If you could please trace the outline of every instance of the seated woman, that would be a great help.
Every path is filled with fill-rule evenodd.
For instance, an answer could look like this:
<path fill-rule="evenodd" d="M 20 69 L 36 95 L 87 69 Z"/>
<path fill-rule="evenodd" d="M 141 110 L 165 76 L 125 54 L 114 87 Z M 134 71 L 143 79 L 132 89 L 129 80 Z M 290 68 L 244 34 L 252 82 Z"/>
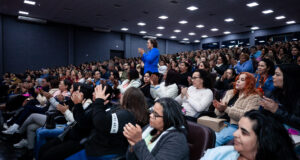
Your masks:
<path fill-rule="evenodd" d="M 227 70 L 228 66 L 228 61 L 225 55 L 224 54 L 220 54 L 217 59 L 217 63 L 215 67 L 214 68 L 219 76 L 223 75 L 226 70 Z"/>
<path fill-rule="evenodd" d="M 186 131 L 187 127 L 185 119 L 181 112 L 181 106 L 174 100 L 170 98 L 162 98 L 157 100 L 151 112 L 149 120 L 151 124 L 143 128 L 143 133 L 140 126 L 129 123 L 124 127 L 123 135 L 128 139 L 130 146 L 125 157 L 130 160 L 139 159 L 139 160 L 150 159 L 164 159 L 189 160 L 189 150 L 186 137 Z"/>
<path fill-rule="evenodd" d="M 128 79 L 127 79 L 122 82 L 122 84 L 119 84 L 118 89 L 120 90 L 121 94 L 124 94 L 127 89 L 131 87 L 135 87 L 136 88 L 140 87 L 141 83 L 141 80 L 140 82 L 138 71 L 135 69 L 131 69 L 129 73 L 128 74 Z"/>
<path fill-rule="evenodd" d="M 253 73 L 254 71 L 252 60 L 250 59 L 248 54 L 244 53 L 243 52 L 240 56 L 240 61 L 238 61 L 238 63 L 234 66 L 234 70 L 235 69 L 237 74 L 241 73 L 242 72 L 248 72 Z"/>
<path fill-rule="evenodd" d="M 185 115 L 193 118 L 197 118 L 197 114 L 202 111 L 207 111 L 213 100 L 213 93 L 210 88 L 211 88 L 211 80 L 209 76 L 209 73 L 203 70 L 197 70 L 193 72 L 192 81 L 193 85 L 188 88 L 182 88 L 181 90 L 181 94 L 174 99 L 178 102 L 183 105 Z"/>
<path fill-rule="evenodd" d="M 27 139 L 23 139 L 18 143 L 13 145 L 16 146 L 14 147 L 25 145 L 27 144 L 28 151 L 26 155 L 30 156 L 33 152 L 34 144 L 35 142 L 36 130 L 44 125 L 45 125 L 47 117 L 45 114 L 33 113 L 26 119 L 20 128 L 18 132 L 22 134 L 26 132 L 27 136 Z M 50 94 L 47 92 L 42 91 L 42 94 L 48 98 L 50 98 L 49 100 L 51 104 L 49 107 L 48 111 L 58 111 L 61 105 L 61 104 L 65 103 L 67 105 L 71 107 L 73 104 L 69 98 L 65 96 L 65 97 L 61 94 L 55 97 L 55 98 Z M 70 95 L 69 88 L 70 90 L 71 85 L 70 81 L 66 79 L 62 81 L 61 81 L 59 86 L 61 93 L 65 93 L 65 95 Z M 67 120 L 71 120 L 74 118 L 68 116 L 68 118 L 62 120 L 64 124 Z"/>
<path fill-rule="evenodd" d="M 46 105 L 47 101 L 42 103 L 44 103 L 44 105 L 42 105 L 42 104 L 38 98 L 39 96 L 35 99 L 33 99 L 29 101 L 25 106 L 24 104 L 24 109 L 16 118 L 16 120 L 14 124 L 6 130 L 1 132 L 4 134 L 13 134 L 18 131 L 19 128 L 29 116 L 33 113 L 45 114 L 45 112 L 50 108 Z M 52 89 L 48 92 L 50 93 L 50 91 L 53 95 L 57 92 L 62 93 L 66 88 L 62 87 L 65 85 L 60 85 L 60 90 L 59 90 L 55 92 Z M 38 88 L 34 91 L 40 95 L 45 91 L 41 88 Z M 51 87 L 57 87 L 57 82 L 55 81 L 51 81 Z M 61 83 L 63 83 L 67 85 L 65 86 L 70 86 L 69 82 L 67 79 L 66 82 L 62 81 Z M 44 97 L 45 96 L 41 96 L 39 97 Z M 41 99 L 43 98 L 39 98 Z"/>
<path fill-rule="evenodd" d="M 256 88 L 257 88 L 263 92 L 266 97 L 269 97 L 274 89 L 273 83 L 273 79 L 272 76 L 274 75 L 275 69 L 274 64 L 271 60 L 267 59 L 262 59 L 258 64 L 257 74 L 255 74 L 256 82 Z"/>
<path fill-rule="evenodd" d="M 105 94 L 106 86 L 102 90 L 102 85 L 95 87 L 95 102 L 93 106 L 93 110 L 92 121 L 95 128 L 91 132 L 87 140 L 84 145 L 84 149 L 77 153 L 67 158 L 67 160 L 77 159 L 81 159 L 81 157 L 85 157 L 89 159 L 113 158 L 125 154 L 127 149 L 128 143 L 122 133 L 123 131 L 123 127 L 129 122 L 133 124 L 137 123 L 142 126 L 146 125 L 148 122 L 148 114 L 144 97 L 142 92 L 137 88 L 132 87 L 128 89 L 121 98 L 121 104 L 120 108 L 114 108 L 108 109 L 104 104 L 108 102 L 107 99 L 110 96 Z"/>
<path fill-rule="evenodd" d="M 234 133 L 234 146 L 222 146 L 207 150 L 205 154 L 200 160 L 228 160 L 226 159 L 235 160 L 281 160 L 285 159 L 292 160 L 297 160 L 297 158 L 293 148 L 294 146 L 291 139 L 282 124 L 278 123 L 270 114 L 266 113 L 262 113 L 253 109 L 252 111 L 246 112 L 244 116 L 240 119 L 238 125 L 238 129 Z"/>
<path fill-rule="evenodd" d="M 259 108 L 259 103 L 261 99 L 259 91 L 256 90 L 255 85 L 255 79 L 253 75 L 247 72 L 243 72 L 237 76 L 234 88 L 235 89 L 227 91 L 224 97 L 220 102 L 216 100 L 212 101 L 215 108 L 215 112 L 218 117 L 224 116 L 226 113 L 230 119 L 230 123 L 224 128 L 220 132 L 216 132 L 216 146 L 224 145 L 229 141 L 233 139 L 233 134 L 238 128 L 237 124 L 240 119 L 244 114 L 246 112 L 250 110 Z"/>
<path fill-rule="evenodd" d="M 141 86 L 140 85 L 140 89 L 143 93 L 145 97 L 149 100 L 153 100 L 153 98 L 150 93 L 150 78 L 152 73 L 149 71 L 145 73 L 143 77 L 143 82 Z"/>
<path fill-rule="evenodd" d="M 275 71 L 273 78 L 273 82 L 275 89 L 271 97 L 272 98 L 268 98 L 264 97 L 262 103 L 261 101 L 261 106 L 266 110 L 268 110 L 275 114 L 275 116 L 278 120 L 287 125 L 286 127 L 298 130 L 298 135 L 300 132 L 300 95 L 300 66 L 293 64 L 283 64 L 278 66 Z"/>
<path fill-rule="evenodd" d="M 216 88 L 219 95 L 218 96 L 218 97 L 222 97 L 223 94 L 228 90 L 233 89 L 233 84 L 235 80 L 236 76 L 235 70 L 231 68 L 230 68 L 226 70 L 221 78 L 219 79 L 218 80 L 215 84 L 215 88 Z"/>
<path fill-rule="evenodd" d="M 151 84 L 150 92 L 152 97 L 156 100 L 164 97 L 176 98 L 178 94 L 178 89 L 177 82 L 178 84 L 179 75 L 175 70 L 171 69 L 169 71 L 168 70 L 164 76 L 165 81 L 159 84 L 158 85 L 158 80 L 157 78 L 153 78 L 150 80 Z"/>
<path fill-rule="evenodd" d="M 64 159 L 73 154 L 83 149 L 85 147 L 79 142 L 88 136 L 93 128 L 92 116 L 93 114 L 93 107 L 95 103 L 92 103 L 93 95 L 93 88 L 86 84 L 81 86 L 78 92 L 74 92 L 71 98 L 74 104 L 73 110 L 73 114 L 75 121 L 74 123 L 70 124 L 70 128 L 69 131 L 64 130 L 64 133 L 53 139 L 44 144 L 41 148 L 38 153 L 39 160 Z M 106 84 L 106 94 L 112 94 L 112 89 Z M 107 104 L 109 108 L 110 103 Z M 110 100 L 110 97 L 107 98 Z"/>

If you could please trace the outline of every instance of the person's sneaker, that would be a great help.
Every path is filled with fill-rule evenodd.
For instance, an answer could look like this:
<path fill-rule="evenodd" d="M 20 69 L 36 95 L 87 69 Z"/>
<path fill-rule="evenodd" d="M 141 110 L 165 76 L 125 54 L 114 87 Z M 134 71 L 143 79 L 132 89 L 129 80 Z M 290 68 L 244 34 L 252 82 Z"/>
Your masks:
<path fill-rule="evenodd" d="M 8 129 L 9 127 L 8 128 L 7 123 L 3 123 L 3 127 L 4 129 Z"/>
<path fill-rule="evenodd" d="M 3 134 L 7 134 L 11 135 L 17 132 L 19 127 L 19 125 L 18 124 L 14 124 L 7 129 L 8 130 L 2 131 Z"/>
<path fill-rule="evenodd" d="M 21 141 L 13 145 L 15 148 L 22 148 L 27 147 L 28 143 L 27 139 L 22 139 Z"/>

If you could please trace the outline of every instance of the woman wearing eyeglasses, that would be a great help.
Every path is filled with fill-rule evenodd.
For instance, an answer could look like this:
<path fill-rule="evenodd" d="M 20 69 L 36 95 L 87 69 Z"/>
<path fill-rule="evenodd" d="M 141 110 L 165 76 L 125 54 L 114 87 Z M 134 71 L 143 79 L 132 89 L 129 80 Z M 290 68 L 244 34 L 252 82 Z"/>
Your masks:
<path fill-rule="evenodd" d="M 127 139 L 130 145 L 126 155 L 127 159 L 131 160 L 140 159 L 138 160 L 151 159 L 164 159 L 189 160 L 189 151 L 186 136 L 186 127 L 187 127 L 185 119 L 181 112 L 181 106 L 174 100 L 170 98 L 162 98 L 157 100 L 151 112 L 149 122 L 150 120 L 150 125 L 146 126 L 143 131 L 139 125 L 133 125 L 128 123 L 124 128 L 123 134 Z"/>
<path fill-rule="evenodd" d="M 197 114 L 202 111 L 207 111 L 213 100 L 213 94 L 210 88 L 211 88 L 211 83 L 210 74 L 207 72 L 203 70 L 195 70 L 192 76 L 192 81 L 193 85 L 187 88 L 182 88 L 181 90 L 181 94 L 174 99 L 181 104 L 183 105 L 185 115 L 189 117 L 196 118 L 197 118 Z"/>

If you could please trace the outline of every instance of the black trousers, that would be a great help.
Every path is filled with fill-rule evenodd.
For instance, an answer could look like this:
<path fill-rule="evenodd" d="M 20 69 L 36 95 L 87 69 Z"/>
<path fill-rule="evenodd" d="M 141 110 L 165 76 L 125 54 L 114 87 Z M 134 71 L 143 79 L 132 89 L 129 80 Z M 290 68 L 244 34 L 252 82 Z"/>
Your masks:
<path fill-rule="evenodd" d="M 84 149 L 84 146 L 79 143 L 81 142 L 72 140 L 67 140 L 62 142 L 60 139 L 56 138 L 55 138 L 43 145 L 40 149 L 38 156 L 38 160 L 63 160 L 68 157 L 78 152 L 83 149 Z"/>

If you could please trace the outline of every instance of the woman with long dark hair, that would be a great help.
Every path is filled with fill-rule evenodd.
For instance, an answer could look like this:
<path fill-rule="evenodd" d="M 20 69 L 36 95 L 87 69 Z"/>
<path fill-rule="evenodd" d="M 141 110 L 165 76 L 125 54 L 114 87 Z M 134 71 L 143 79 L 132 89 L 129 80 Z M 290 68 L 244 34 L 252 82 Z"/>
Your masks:
<path fill-rule="evenodd" d="M 253 111 L 246 112 L 244 116 L 240 119 L 238 125 L 239 125 L 238 129 L 234 133 L 234 146 L 225 146 L 217 147 L 213 149 L 209 149 L 201 160 L 226 160 L 224 159 L 238 160 L 242 159 L 249 160 L 284 160 L 282 159 L 291 160 L 298 160 L 294 151 L 294 146 L 292 141 L 284 127 L 284 126 L 274 119 L 272 115 L 268 112 L 261 113 L 260 111 L 252 110 Z"/>
<path fill-rule="evenodd" d="M 262 92 L 263 92 L 265 96 L 269 97 L 271 93 L 274 89 L 273 83 L 273 79 L 272 76 L 274 75 L 275 69 L 274 63 L 270 60 L 268 59 L 262 59 L 258 64 L 257 74 L 255 74 L 256 82 L 256 88 L 257 88 Z"/>
<path fill-rule="evenodd" d="M 300 82 L 300 66 L 293 64 L 282 64 L 277 67 L 274 74 L 273 78 L 273 82 L 275 89 L 271 98 L 264 97 L 262 103 L 261 101 L 261 106 L 265 109 L 270 111 L 275 114 L 276 118 L 282 122 L 290 127 L 295 129 L 300 130 Z"/>
<path fill-rule="evenodd" d="M 178 84 L 179 75 L 175 70 L 171 69 L 165 73 L 164 78 L 165 76 L 165 81 L 159 84 L 158 83 L 158 79 L 154 80 L 153 78 L 151 81 L 151 85 L 150 92 L 153 98 L 157 100 L 157 99 L 165 97 L 176 98 L 176 97 L 178 94 L 178 89 L 177 82 Z"/>
<path fill-rule="evenodd" d="M 128 146 L 128 142 L 121 132 L 123 132 L 123 128 L 127 123 L 136 124 L 143 126 L 148 123 L 148 113 L 146 108 L 146 104 L 144 98 L 143 93 L 137 88 L 132 87 L 127 90 L 121 98 L 121 104 L 119 108 L 111 108 L 109 109 L 105 106 L 106 100 L 109 96 L 109 94 L 105 94 L 106 87 L 102 88 L 102 85 L 95 87 L 95 100 L 94 104 L 93 109 L 92 121 L 95 128 L 92 131 L 89 137 L 84 146 L 84 149 L 77 153 L 67 158 L 68 160 L 77 159 L 81 159 L 81 157 L 87 157 L 87 159 L 112 159 L 121 155 L 125 154 Z"/>
<path fill-rule="evenodd" d="M 170 98 L 162 98 L 157 100 L 151 112 L 149 122 L 150 120 L 150 125 L 144 127 L 143 132 L 139 125 L 135 125 L 128 123 L 124 128 L 123 134 L 127 139 L 130 145 L 130 146 L 127 152 L 126 158 L 130 160 L 139 159 L 139 160 L 150 159 L 170 159 L 185 160 L 189 159 L 189 151 L 186 137 L 186 133 L 187 125 L 184 117 L 181 112 L 181 106 L 174 100 Z"/>

